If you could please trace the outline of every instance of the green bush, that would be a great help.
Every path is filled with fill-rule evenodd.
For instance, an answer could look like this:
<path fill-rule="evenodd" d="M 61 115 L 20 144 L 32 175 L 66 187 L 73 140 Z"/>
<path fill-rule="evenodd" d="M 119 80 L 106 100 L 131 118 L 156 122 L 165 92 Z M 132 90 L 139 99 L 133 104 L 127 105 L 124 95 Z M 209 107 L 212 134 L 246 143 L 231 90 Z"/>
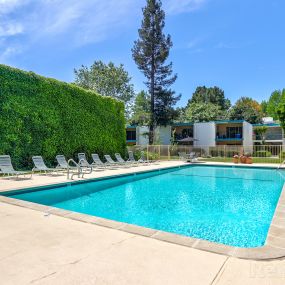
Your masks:
<path fill-rule="evenodd" d="M 256 157 L 271 157 L 272 155 L 273 154 L 269 151 L 261 150 L 262 151 L 258 151 L 254 152 L 253 156 Z"/>
<path fill-rule="evenodd" d="M 159 158 L 159 154 L 158 153 L 150 152 L 148 154 L 148 159 L 151 160 L 158 160 Z M 147 158 L 147 154 L 145 152 L 145 158 Z"/>
<path fill-rule="evenodd" d="M 124 104 L 110 97 L 103 97 L 91 91 L 87 91 L 74 85 L 43 77 L 30 72 L 26 72 L 0 64 L 0 154 L 10 154 L 15 165 L 19 168 L 31 167 L 31 155 L 41 155 L 52 164 L 57 154 L 64 154 L 67 158 L 76 157 L 77 152 L 85 152 L 88 156 L 92 153 L 107 154 L 113 154 L 117 152 L 125 153 L 126 148 L 124 110 Z"/>
<path fill-rule="evenodd" d="M 233 151 L 229 150 L 231 151 L 217 150 L 210 150 L 210 155 L 213 157 L 226 157 L 230 158 L 239 153 L 236 152 L 238 151 Z"/>

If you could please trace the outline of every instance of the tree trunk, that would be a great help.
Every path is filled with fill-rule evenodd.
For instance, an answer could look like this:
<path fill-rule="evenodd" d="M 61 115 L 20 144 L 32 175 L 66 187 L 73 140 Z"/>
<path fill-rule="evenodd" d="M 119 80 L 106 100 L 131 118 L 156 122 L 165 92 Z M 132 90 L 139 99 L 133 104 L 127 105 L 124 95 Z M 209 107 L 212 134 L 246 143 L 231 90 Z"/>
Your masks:
<path fill-rule="evenodd" d="M 151 146 L 154 142 L 154 136 L 155 118 L 155 112 L 154 101 L 155 103 L 154 96 L 155 96 L 154 91 L 154 79 L 155 75 L 154 64 L 154 57 L 152 57 L 152 61 L 151 80 L 150 88 L 151 102 L 151 112 L 150 116 L 149 133 L 149 143 Z"/>

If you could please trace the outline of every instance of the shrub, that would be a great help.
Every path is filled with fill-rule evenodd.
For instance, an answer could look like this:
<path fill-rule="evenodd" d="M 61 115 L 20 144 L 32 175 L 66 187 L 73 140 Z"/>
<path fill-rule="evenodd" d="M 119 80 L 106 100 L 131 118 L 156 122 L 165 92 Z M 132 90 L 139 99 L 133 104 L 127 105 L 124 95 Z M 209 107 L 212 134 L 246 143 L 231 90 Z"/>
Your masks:
<path fill-rule="evenodd" d="M 103 97 L 91 91 L 87 91 L 74 85 L 43 77 L 30 72 L 26 72 L 3 65 L 0 65 L 0 139 L 0 153 L 11 155 L 15 166 L 22 168 L 31 167 L 31 155 L 43 155 L 45 159 L 54 162 L 56 154 L 63 154 L 69 157 L 75 157 L 78 152 L 86 152 L 88 156 L 92 153 L 107 154 L 118 152 L 125 153 L 125 131 L 124 104 L 110 97 Z"/>
<path fill-rule="evenodd" d="M 262 151 L 257 151 L 252 155 L 255 157 L 271 157 L 272 155 L 273 154 L 269 151 L 261 150 Z"/>
<path fill-rule="evenodd" d="M 159 154 L 158 153 L 150 152 L 148 154 L 148 159 L 151 160 L 158 160 L 159 158 Z M 145 155 L 147 159 L 147 155 L 145 153 Z"/>
<path fill-rule="evenodd" d="M 213 157 L 225 157 L 230 158 L 237 154 L 237 152 L 235 151 L 230 151 L 232 150 L 227 151 L 221 150 L 210 150 L 210 155 Z"/>

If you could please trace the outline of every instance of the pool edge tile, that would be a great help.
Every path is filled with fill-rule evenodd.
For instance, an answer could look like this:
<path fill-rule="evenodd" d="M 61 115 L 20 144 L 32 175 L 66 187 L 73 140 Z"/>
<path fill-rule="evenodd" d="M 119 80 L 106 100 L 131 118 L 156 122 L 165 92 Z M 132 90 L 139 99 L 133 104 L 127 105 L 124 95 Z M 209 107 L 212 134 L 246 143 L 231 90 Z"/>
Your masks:
<path fill-rule="evenodd" d="M 276 236 L 272 235 L 269 235 L 267 239 L 267 244 L 270 246 L 277 247 L 281 249 L 284 249 L 285 251 L 285 237 Z"/>
<path fill-rule="evenodd" d="M 122 227 L 124 223 L 112 220 L 99 217 L 97 217 L 93 216 L 94 220 L 92 223 L 93 224 L 100 226 L 102 226 L 113 229 L 118 230 Z"/>
<path fill-rule="evenodd" d="M 237 248 L 233 256 L 234 257 L 242 259 L 257 260 L 269 260 L 283 258 L 285 255 L 285 250 L 268 245 L 264 245 L 266 246 L 255 248 Z"/>
<path fill-rule="evenodd" d="M 281 238 L 285 238 L 285 224 L 284 227 L 280 227 L 279 225 L 272 224 L 271 227 L 271 229 L 269 233 L 268 232 L 268 237 L 271 236 Z"/>
<path fill-rule="evenodd" d="M 132 224 L 122 223 L 122 225 L 119 229 L 119 230 L 130 233 L 140 235 L 147 237 L 151 237 L 158 231 L 153 229 L 152 229 L 135 225 Z"/>
<path fill-rule="evenodd" d="M 162 231 L 156 231 L 156 233 L 155 234 L 151 236 L 151 238 L 166 242 L 173 243 L 179 245 L 190 247 L 193 247 L 198 240 L 194 238 L 189 237 L 176 234 Z"/>
<path fill-rule="evenodd" d="M 236 247 L 226 245 L 217 243 L 211 242 L 204 240 L 199 240 L 197 244 L 193 247 L 196 249 L 207 251 L 224 255 L 231 256 L 234 254 Z"/>
<path fill-rule="evenodd" d="M 60 209 L 61 208 L 50 207 L 47 212 L 48 212 L 48 214 L 59 216 L 64 217 L 71 214 L 72 212 L 68 210 Z"/>
<path fill-rule="evenodd" d="M 26 208 L 46 213 L 52 207 L 44 205 L 31 202 L 22 200 L 14 199 L 16 198 L 5 197 L 1 196 L 0 198 L 0 202 L 2 202 L 10 204 L 17 206 Z"/>

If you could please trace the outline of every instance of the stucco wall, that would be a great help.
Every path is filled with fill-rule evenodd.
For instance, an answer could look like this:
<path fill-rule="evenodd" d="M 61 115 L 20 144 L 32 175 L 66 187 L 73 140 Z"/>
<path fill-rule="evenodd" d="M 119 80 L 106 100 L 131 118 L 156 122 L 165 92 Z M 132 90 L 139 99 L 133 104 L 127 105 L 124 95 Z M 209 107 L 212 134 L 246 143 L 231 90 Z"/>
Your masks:
<path fill-rule="evenodd" d="M 155 129 L 155 142 L 156 142 L 162 145 L 170 145 L 171 143 L 171 126 L 165 126 L 167 127 L 160 126 Z M 144 134 L 149 132 L 149 128 L 146 126 L 139 126 L 141 127 L 137 127 L 137 144 L 140 145 L 148 145 L 149 141 L 148 136 L 145 136 Z"/>
<path fill-rule="evenodd" d="M 243 140 L 244 152 L 252 152 L 253 150 L 253 127 L 250 123 L 246 122 L 243 122 Z"/>
<path fill-rule="evenodd" d="M 210 122 L 208 123 L 195 123 L 194 126 L 194 139 L 197 141 L 194 141 L 194 146 L 201 147 L 204 149 L 207 154 L 208 154 L 209 150 L 209 147 L 217 145 L 215 140 L 216 136 L 216 129 L 215 124 L 214 122 Z"/>
<path fill-rule="evenodd" d="M 145 136 L 144 133 L 148 133 L 149 129 L 147 126 L 139 126 L 141 127 L 137 127 L 137 144 L 140 145 L 148 145 L 149 141 L 148 136 Z"/>
<path fill-rule="evenodd" d="M 163 127 L 165 126 L 161 126 L 156 128 L 155 133 L 156 140 L 158 140 L 159 144 L 164 145 L 170 145 L 171 143 L 171 126 L 169 126 Z"/>

